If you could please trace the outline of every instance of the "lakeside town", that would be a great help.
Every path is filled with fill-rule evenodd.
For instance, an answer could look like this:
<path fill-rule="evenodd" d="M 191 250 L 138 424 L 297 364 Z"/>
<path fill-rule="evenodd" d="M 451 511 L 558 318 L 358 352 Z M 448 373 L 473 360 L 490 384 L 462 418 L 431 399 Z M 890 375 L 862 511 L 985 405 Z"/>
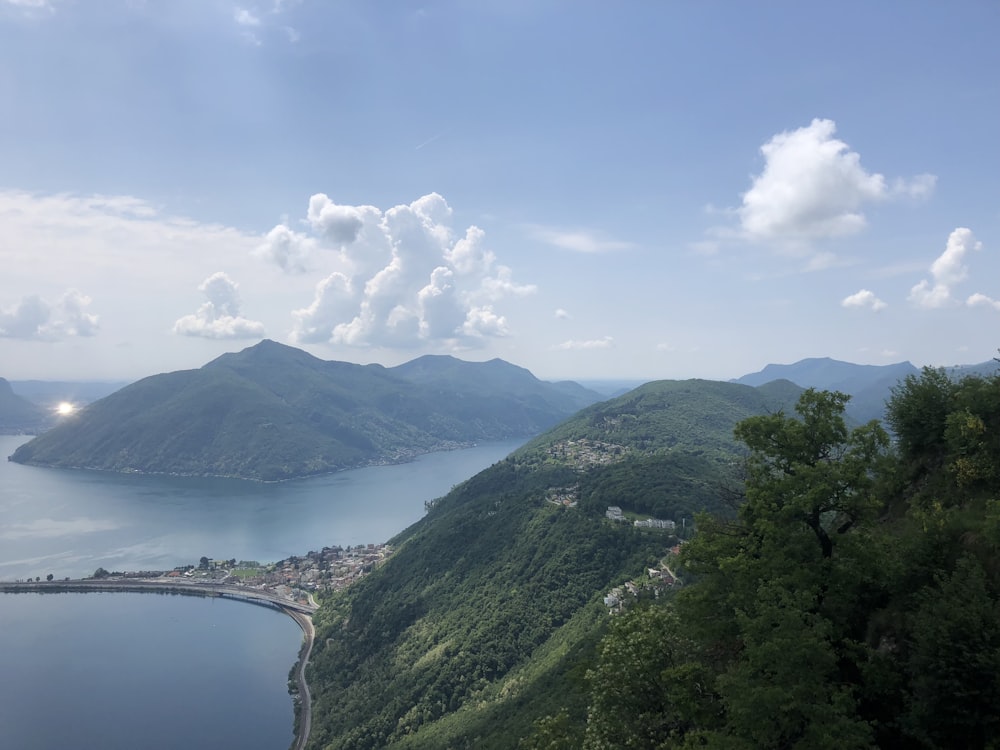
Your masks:
<path fill-rule="evenodd" d="M 325 547 L 318 551 L 311 551 L 301 556 L 293 556 L 271 563 L 233 559 L 223 560 L 201 557 L 198 563 L 180 566 L 167 570 L 111 571 L 99 567 L 88 580 L 199 583 L 241 587 L 266 592 L 283 599 L 315 603 L 311 594 L 342 590 L 381 565 L 393 552 L 391 545 L 382 543 L 341 547 Z M 54 577 L 50 574 L 45 580 L 52 582 Z"/>

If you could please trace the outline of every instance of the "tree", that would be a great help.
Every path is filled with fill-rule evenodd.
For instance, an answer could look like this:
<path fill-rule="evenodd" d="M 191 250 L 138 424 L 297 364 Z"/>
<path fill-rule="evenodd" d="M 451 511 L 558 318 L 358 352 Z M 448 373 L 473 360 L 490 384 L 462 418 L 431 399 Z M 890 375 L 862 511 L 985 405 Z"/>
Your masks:
<path fill-rule="evenodd" d="M 728 528 L 711 524 L 687 546 L 689 563 L 705 580 L 708 597 L 696 590 L 683 600 L 702 620 L 712 616 L 705 606 L 726 604 L 726 628 L 722 633 L 729 662 L 717 683 L 727 717 L 725 731 L 758 746 L 861 747 L 870 743 L 870 729 L 855 714 L 861 676 L 855 660 L 866 652 L 864 620 L 856 617 L 860 603 L 879 593 L 869 590 L 873 572 L 879 568 L 879 547 L 872 528 L 880 506 L 875 487 L 875 473 L 888 449 L 888 436 L 874 421 L 849 432 L 842 416 L 848 395 L 805 390 L 796 406 L 797 419 L 778 414 L 749 418 L 737 426 L 736 435 L 751 449 L 747 463 L 746 502 L 740 509 L 737 522 Z"/>
<path fill-rule="evenodd" d="M 51 582 L 53 580 L 54 576 L 52 573 L 50 573 L 46 576 L 46 580 L 49 582 Z"/>
<path fill-rule="evenodd" d="M 707 723 L 715 709 L 713 696 L 704 693 L 707 670 L 693 659 L 695 644 L 682 634 L 674 608 L 652 605 L 639 605 L 616 617 L 601 644 L 596 667 L 588 674 L 592 689 L 584 745 L 585 750 L 601 750 L 615 748 L 657 748 L 672 737 L 678 736 L 699 723 Z"/>
<path fill-rule="evenodd" d="M 943 457 L 948 414 L 951 412 L 959 386 L 941 369 L 925 367 L 919 376 L 909 375 L 891 391 L 891 396 L 887 403 L 886 418 L 901 454 L 913 467 L 915 471 L 925 472 L 938 466 Z"/>
<path fill-rule="evenodd" d="M 208 568 L 209 564 L 209 560 L 206 556 L 202 556 L 199 560 L 199 569 L 204 570 Z"/>

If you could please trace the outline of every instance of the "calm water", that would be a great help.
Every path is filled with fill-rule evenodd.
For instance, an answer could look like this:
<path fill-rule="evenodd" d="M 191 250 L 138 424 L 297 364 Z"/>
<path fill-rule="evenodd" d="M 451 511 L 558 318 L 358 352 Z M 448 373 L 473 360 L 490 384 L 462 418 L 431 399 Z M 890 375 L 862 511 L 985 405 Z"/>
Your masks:
<path fill-rule="evenodd" d="M 383 542 L 424 515 L 424 501 L 441 496 L 453 486 L 507 455 L 524 441 L 494 443 L 463 450 L 429 454 L 412 463 L 363 469 L 278 484 L 262 484 L 235 480 L 158 477 L 28 467 L 3 460 L 28 438 L 0 436 L 0 581 L 53 574 L 56 578 L 90 576 L 99 566 L 111 570 L 168 569 L 181 564 L 196 564 L 200 556 L 221 559 L 272 561 L 328 546 Z"/>
<path fill-rule="evenodd" d="M 23 750 L 78 748 L 101 750 L 236 748 L 251 750 L 286 750 L 293 740 L 293 708 L 286 680 L 301 643 L 301 631 L 292 619 L 276 611 L 232 601 L 151 594 L 102 593 L 68 594 L 0 594 L 0 747 Z"/>
<path fill-rule="evenodd" d="M 51 748 L 254 748 L 284 750 L 292 741 L 293 709 L 286 682 L 301 642 L 301 632 L 290 618 L 268 609 L 236 602 L 151 594 L 92 594 L 0 594 L 0 747 L 47 750 Z M 110 570 L 161 569 L 197 562 L 200 556 L 271 561 L 327 546 L 383 542 L 422 516 L 425 503 L 507 455 L 524 441 L 489 444 L 466 450 L 431 454 L 409 464 L 363 469 L 288 483 L 264 485 L 239 481 L 133 476 L 27 467 L 2 460 L 27 438 L 0 436 L 0 580 L 40 576 L 81 577 L 101 566 Z"/>

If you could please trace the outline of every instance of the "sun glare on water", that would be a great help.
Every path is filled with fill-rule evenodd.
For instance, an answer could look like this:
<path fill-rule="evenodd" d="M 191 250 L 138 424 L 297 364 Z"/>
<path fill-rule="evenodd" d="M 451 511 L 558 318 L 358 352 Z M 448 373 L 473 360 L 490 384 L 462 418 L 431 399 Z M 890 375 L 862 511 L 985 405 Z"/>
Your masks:
<path fill-rule="evenodd" d="M 63 401 L 59 403 L 56 408 L 57 415 L 63 416 L 72 414 L 76 410 L 76 406 L 72 403 Z"/>

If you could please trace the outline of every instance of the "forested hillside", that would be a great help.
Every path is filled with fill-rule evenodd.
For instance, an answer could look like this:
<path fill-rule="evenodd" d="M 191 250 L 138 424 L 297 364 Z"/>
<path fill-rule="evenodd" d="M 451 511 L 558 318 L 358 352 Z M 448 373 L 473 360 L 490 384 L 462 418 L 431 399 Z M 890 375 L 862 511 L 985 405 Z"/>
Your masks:
<path fill-rule="evenodd" d="M 424 518 L 391 542 L 399 548 L 385 565 L 353 587 L 324 601 L 316 619 L 318 634 L 308 676 L 314 701 L 312 748 L 510 748 L 532 732 L 533 721 L 566 708 L 578 722 L 584 719 L 588 692 L 586 674 L 610 619 L 602 595 L 631 578 L 645 578 L 648 567 L 657 565 L 677 539 L 668 529 L 643 529 L 604 518 L 608 505 L 620 505 L 626 512 L 682 522 L 703 508 L 730 517 L 735 510 L 727 505 L 742 459 L 732 429 L 741 419 L 791 406 L 787 398 L 799 389 L 762 389 L 710 381 L 654 382 L 612 401 L 596 404 L 455 489 L 434 504 Z"/>
<path fill-rule="evenodd" d="M 701 515 L 698 532 L 680 555 L 690 584 L 670 600 L 641 603 L 615 619 L 590 667 L 588 709 L 582 714 L 573 703 L 551 714 L 522 745 L 531 748 L 893 748 L 990 748 L 1000 739 L 1000 377 L 951 380 L 944 371 L 926 370 L 895 387 L 887 413 L 896 444 L 877 423 L 850 430 L 843 423 L 844 394 L 806 391 L 794 413 L 753 417 L 740 424 L 736 434 L 750 448 L 744 501 L 735 517 Z"/>
<path fill-rule="evenodd" d="M 290 479 L 374 463 L 404 460 L 418 454 L 482 441 L 537 434 L 601 397 L 585 388 L 542 382 L 525 370 L 498 360 L 483 363 L 463 362 L 449 357 L 421 359 L 410 367 L 392 368 L 321 360 L 299 349 L 265 340 L 240 352 L 223 355 L 198 369 L 162 374 L 143 379 L 89 405 L 44 434 L 16 449 L 12 460 L 36 465 L 196 476 L 224 476 L 268 481 Z"/>

